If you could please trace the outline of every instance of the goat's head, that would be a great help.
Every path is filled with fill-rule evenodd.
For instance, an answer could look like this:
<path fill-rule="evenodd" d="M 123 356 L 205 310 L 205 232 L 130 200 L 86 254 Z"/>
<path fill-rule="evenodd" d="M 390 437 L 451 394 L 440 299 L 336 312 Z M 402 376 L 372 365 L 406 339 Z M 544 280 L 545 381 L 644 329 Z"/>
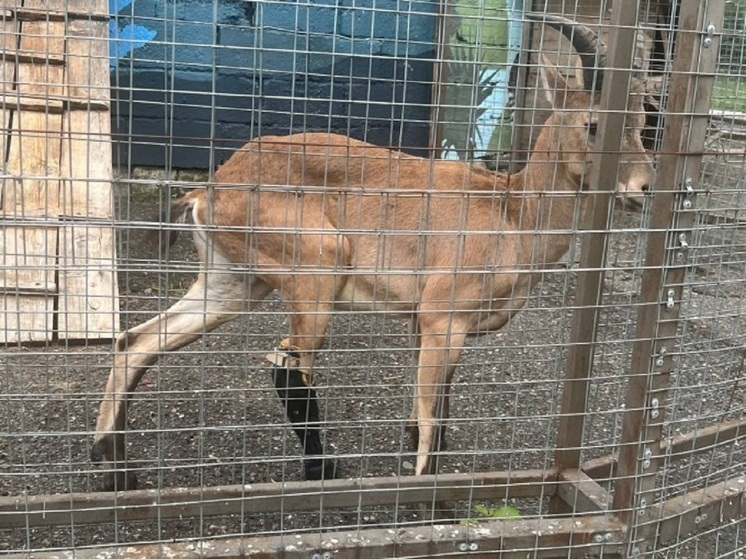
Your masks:
<path fill-rule="evenodd" d="M 581 188 L 588 188 L 594 158 L 597 152 L 595 145 L 599 113 L 600 96 L 606 59 L 603 47 L 596 34 L 590 28 L 560 17 L 544 15 L 542 21 L 558 30 L 570 39 L 581 60 L 583 67 L 582 75 L 578 76 L 578 85 L 571 85 L 544 56 L 539 73 L 541 85 L 554 112 L 546 124 L 551 145 L 542 147 L 554 150 L 569 177 Z M 643 147 L 641 134 L 645 120 L 644 105 L 645 93 L 641 82 L 632 78 L 628 99 L 617 184 L 618 196 L 641 205 L 645 192 L 654 179 L 653 160 Z"/>

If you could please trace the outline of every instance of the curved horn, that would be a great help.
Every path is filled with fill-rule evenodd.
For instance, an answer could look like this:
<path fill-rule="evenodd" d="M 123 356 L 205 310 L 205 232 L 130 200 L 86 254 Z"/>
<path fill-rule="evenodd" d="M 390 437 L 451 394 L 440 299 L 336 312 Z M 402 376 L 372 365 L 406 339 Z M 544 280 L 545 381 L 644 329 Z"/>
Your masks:
<path fill-rule="evenodd" d="M 570 40 L 581 60 L 583 71 L 584 87 L 589 90 L 600 91 L 602 86 L 603 70 L 606 65 L 606 50 L 597 33 L 587 26 L 563 17 L 551 14 L 539 13 L 527 13 L 526 17 L 534 21 L 548 25 L 557 30 Z"/>

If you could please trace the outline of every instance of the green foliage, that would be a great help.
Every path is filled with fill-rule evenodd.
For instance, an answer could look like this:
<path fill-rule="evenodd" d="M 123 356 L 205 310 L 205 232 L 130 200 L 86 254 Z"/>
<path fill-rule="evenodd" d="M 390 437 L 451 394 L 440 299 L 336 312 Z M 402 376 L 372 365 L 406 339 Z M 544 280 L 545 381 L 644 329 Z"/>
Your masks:
<path fill-rule="evenodd" d="M 725 12 L 723 26 L 723 35 L 721 40 L 720 55 L 720 63 L 721 67 L 726 67 L 731 66 L 740 67 L 746 60 L 746 0 L 727 0 L 725 6 Z"/>
<path fill-rule="evenodd" d="M 511 134 L 510 121 L 499 123 L 489 138 L 478 137 L 481 131 L 475 124 L 484 114 L 487 108 L 481 106 L 493 92 L 498 69 L 506 67 L 510 51 L 508 44 L 509 38 L 508 3 L 513 0 L 459 0 L 450 7 L 453 11 L 447 55 L 446 82 L 442 88 L 444 111 L 441 117 L 442 127 L 441 132 L 444 151 L 453 151 L 462 159 L 472 159 L 476 145 L 488 145 L 491 151 L 501 151 L 510 140 Z"/>
<path fill-rule="evenodd" d="M 718 76 L 715 81 L 713 92 L 712 107 L 719 110 L 746 112 L 746 77 L 740 77 L 742 78 Z"/>
<path fill-rule="evenodd" d="M 509 34 L 508 21 L 507 0 L 459 0 L 455 7 L 455 12 L 460 18 L 460 24 L 457 34 L 460 41 L 479 46 L 483 53 L 483 61 L 490 65 L 502 65 L 508 62 L 508 50 L 507 46 Z"/>
<path fill-rule="evenodd" d="M 508 505 L 504 505 L 497 507 L 492 507 L 482 504 L 477 504 L 475 507 L 475 511 L 483 517 L 496 519 L 517 520 L 521 520 L 521 514 L 515 507 Z"/>
<path fill-rule="evenodd" d="M 518 509 L 510 505 L 494 506 L 479 503 L 474 506 L 475 513 L 482 518 L 473 518 L 469 520 L 462 520 L 461 524 L 476 524 L 480 519 L 489 520 L 521 520 L 522 517 Z"/>

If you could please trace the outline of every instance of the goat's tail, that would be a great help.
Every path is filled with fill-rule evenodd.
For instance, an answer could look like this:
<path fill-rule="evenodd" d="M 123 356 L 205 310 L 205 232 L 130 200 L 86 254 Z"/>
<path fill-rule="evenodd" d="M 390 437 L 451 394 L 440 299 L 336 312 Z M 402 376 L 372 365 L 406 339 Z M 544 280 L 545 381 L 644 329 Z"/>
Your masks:
<path fill-rule="evenodd" d="M 146 242 L 151 245 L 157 245 L 159 248 L 159 253 L 162 259 L 168 259 L 169 252 L 170 247 L 174 245 L 180 232 L 180 227 L 163 226 L 167 224 L 182 224 L 187 222 L 189 214 L 193 204 L 193 199 L 189 194 L 173 201 L 170 207 L 166 207 L 162 212 L 159 220 L 160 226 L 154 229 L 149 230 L 146 236 Z"/>

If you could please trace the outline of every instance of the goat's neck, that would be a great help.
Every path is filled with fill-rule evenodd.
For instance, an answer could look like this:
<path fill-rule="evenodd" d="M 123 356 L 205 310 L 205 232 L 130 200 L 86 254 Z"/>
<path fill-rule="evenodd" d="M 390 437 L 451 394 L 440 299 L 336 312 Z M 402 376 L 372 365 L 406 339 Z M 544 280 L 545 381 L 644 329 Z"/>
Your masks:
<path fill-rule="evenodd" d="M 545 126 L 537 140 L 531 156 L 525 168 L 519 173 L 518 189 L 524 200 L 522 204 L 521 228 L 554 232 L 571 230 L 575 223 L 578 206 L 578 195 L 581 178 L 573 175 L 568 169 L 566 157 L 578 157 L 578 153 L 564 155 L 560 147 L 560 133 L 557 127 Z M 566 252 L 570 237 L 555 234 L 541 235 L 544 253 L 548 260 L 559 259 Z"/>

